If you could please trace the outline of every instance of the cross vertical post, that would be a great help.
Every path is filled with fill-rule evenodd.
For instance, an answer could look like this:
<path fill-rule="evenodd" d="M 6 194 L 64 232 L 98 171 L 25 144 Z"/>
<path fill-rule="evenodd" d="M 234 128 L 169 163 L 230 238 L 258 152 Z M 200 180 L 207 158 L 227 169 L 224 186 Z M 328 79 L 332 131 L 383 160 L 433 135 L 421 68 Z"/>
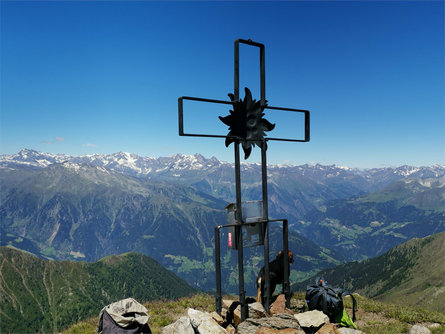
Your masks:
<path fill-rule="evenodd" d="M 269 297 L 270 286 L 269 267 L 269 242 L 268 219 L 269 221 L 268 212 L 268 208 L 267 185 L 267 173 L 266 150 L 266 143 L 264 139 L 261 148 L 262 176 L 262 184 L 263 206 L 263 215 L 262 217 L 265 222 L 263 225 L 264 231 L 264 274 L 265 278 L 264 301 L 264 306 L 267 312 L 269 311 L 270 302 Z"/>
<path fill-rule="evenodd" d="M 269 311 L 269 304 L 268 291 L 270 290 L 269 267 L 269 259 L 268 220 L 267 174 L 266 150 L 267 148 L 266 140 L 264 138 L 261 143 L 262 189 L 262 219 L 266 222 L 263 224 L 264 236 L 264 261 L 265 283 L 265 309 Z M 260 48 L 260 103 L 262 110 L 266 107 L 265 78 L 265 49 L 264 44 L 258 43 L 250 40 L 236 39 L 234 47 L 234 100 L 239 102 L 239 44 L 241 43 Z M 242 319 L 246 318 L 248 313 L 248 308 L 245 302 L 244 282 L 243 257 L 242 226 L 239 227 L 238 237 L 239 235 L 238 250 L 239 288 L 241 308 L 241 315 Z M 239 146 L 239 141 L 235 140 L 235 157 L 236 193 L 236 201 L 238 213 L 237 221 L 243 223 L 242 218 L 242 207 L 241 190 Z"/>
<path fill-rule="evenodd" d="M 240 166 L 240 152 L 239 148 L 240 144 L 237 139 L 234 144 L 235 158 L 235 169 L 236 191 L 236 207 L 235 216 L 237 222 L 241 222 L 238 226 L 235 227 L 236 231 L 235 235 L 237 239 L 236 243 L 238 246 L 238 275 L 239 293 L 239 297 L 241 305 L 241 316 L 242 320 L 247 318 L 248 312 L 245 296 L 244 285 L 244 256 L 242 234 L 242 209 L 241 189 Z"/>

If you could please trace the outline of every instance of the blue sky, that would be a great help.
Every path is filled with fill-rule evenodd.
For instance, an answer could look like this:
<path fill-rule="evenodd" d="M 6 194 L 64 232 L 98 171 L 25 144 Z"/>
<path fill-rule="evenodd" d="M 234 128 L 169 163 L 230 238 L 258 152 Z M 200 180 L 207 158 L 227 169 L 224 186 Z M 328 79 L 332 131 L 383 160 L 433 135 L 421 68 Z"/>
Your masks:
<path fill-rule="evenodd" d="M 124 151 L 147 156 L 170 156 L 176 153 L 191 154 L 197 153 L 227 161 L 233 161 L 233 147 L 225 148 L 223 139 L 178 137 L 177 100 L 182 95 L 228 100 L 227 93 L 233 92 L 233 44 L 237 38 L 250 39 L 266 45 L 266 96 L 270 105 L 311 110 L 311 141 L 307 143 L 269 142 L 268 159 L 270 163 L 323 163 L 365 168 L 389 166 L 445 164 L 444 5 L 443 1 L 311 2 L 293 1 L 277 2 L 246 2 L 60 1 L 1 1 L 1 83 L 0 154 L 16 153 L 23 148 L 74 155 Z M 216 117 L 228 115 L 228 108 L 191 102 L 185 105 L 186 128 L 190 130 L 223 134 L 228 131 Z M 250 87 L 255 98 L 259 98 L 258 50 L 241 46 L 241 87 Z M 302 120 L 285 113 L 264 116 L 278 124 L 270 135 L 292 136 L 301 132 Z M 256 148 L 248 161 L 257 162 L 260 152 Z"/>

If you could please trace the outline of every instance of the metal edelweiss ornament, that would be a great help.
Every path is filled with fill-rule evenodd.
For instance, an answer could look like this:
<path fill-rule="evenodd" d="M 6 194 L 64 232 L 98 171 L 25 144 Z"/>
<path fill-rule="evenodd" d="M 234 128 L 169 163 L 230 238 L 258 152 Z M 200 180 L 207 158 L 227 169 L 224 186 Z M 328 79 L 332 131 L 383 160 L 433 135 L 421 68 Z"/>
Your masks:
<path fill-rule="evenodd" d="M 224 143 L 227 147 L 238 139 L 240 140 L 246 159 L 251 155 L 252 147 L 256 145 L 260 146 L 262 145 L 264 136 L 266 136 L 265 131 L 272 131 L 276 125 L 263 118 L 264 114 L 263 110 L 266 105 L 261 106 L 261 101 L 254 100 L 250 91 L 246 86 L 244 100 L 235 101 L 235 96 L 230 93 L 228 95 L 234 104 L 233 110 L 230 110 L 230 115 L 223 117 L 219 116 L 220 120 L 229 127 L 229 132 Z"/>

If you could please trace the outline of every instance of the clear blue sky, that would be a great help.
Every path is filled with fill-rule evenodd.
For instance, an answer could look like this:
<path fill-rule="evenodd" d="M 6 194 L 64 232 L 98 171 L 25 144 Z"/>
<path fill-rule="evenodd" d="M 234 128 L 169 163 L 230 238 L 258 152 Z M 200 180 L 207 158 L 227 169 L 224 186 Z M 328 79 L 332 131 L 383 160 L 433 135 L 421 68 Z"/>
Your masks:
<path fill-rule="evenodd" d="M 319 163 L 363 167 L 445 164 L 444 5 L 443 1 L 313 2 L 243 2 L 61 1 L 1 1 L 1 115 L 0 154 L 16 153 L 23 148 L 74 155 L 124 151 L 147 156 L 170 156 L 176 153 L 191 154 L 198 153 L 228 161 L 233 161 L 233 147 L 225 148 L 223 139 L 178 137 L 177 98 L 184 95 L 228 100 L 227 93 L 233 92 L 233 45 L 236 38 L 250 39 L 266 44 L 266 93 L 270 105 L 311 110 L 311 143 L 269 143 L 268 158 L 269 163 Z M 216 117 L 228 115 L 228 108 L 193 103 L 186 105 L 186 125 L 191 130 L 223 133 L 227 130 Z M 241 85 L 250 87 L 258 99 L 258 57 L 256 48 L 241 47 Z M 300 119 L 266 114 L 287 137 L 299 132 L 302 126 Z M 255 162 L 259 155 L 256 148 L 249 161 Z"/>

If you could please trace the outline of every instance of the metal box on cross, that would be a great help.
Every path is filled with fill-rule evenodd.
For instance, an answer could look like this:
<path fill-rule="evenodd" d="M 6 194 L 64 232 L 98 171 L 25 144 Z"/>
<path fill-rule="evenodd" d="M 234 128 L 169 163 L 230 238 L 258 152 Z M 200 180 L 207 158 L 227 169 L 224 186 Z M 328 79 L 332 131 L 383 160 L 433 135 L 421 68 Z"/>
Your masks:
<path fill-rule="evenodd" d="M 244 248 L 262 245 L 264 244 L 264 225 L 262 222 L 262 201 L 248 201 L 242 203 L 242 215 L 243 213 L 242 221 L 248 223 L 258 223 L 256 224 L 249 224 L 244 227 L 241 232 L 243 237 L 241 238 L 237 235 L 238 230 L 236 227 L 237 222 L 235 214 L 236 214 L 236 203 L 231 203 L 225 208 L 227 212 L 227 225 L 229 225 L 227 235 L 227 240 L 228 248 L 236 250 L 238 247 L 238 239 L 242 239 L 242 243 Z"/>

